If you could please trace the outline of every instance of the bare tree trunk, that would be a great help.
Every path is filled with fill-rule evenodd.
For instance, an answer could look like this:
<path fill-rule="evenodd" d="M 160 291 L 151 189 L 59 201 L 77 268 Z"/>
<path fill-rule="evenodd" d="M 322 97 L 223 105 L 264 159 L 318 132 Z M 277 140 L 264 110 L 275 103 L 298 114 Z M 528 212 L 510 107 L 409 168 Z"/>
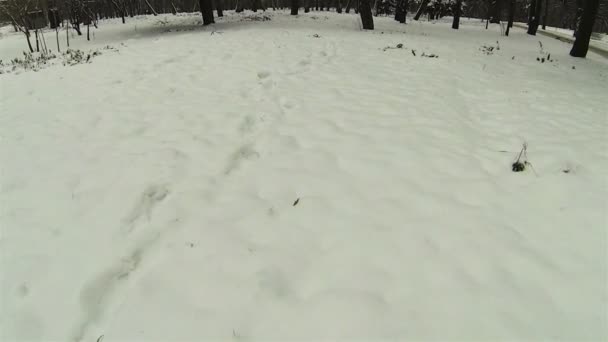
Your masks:
<path fill-rule="evenodd" d="M 542 29 L 545 30 L 546 30 L 546 25 L 548 17 L 549 5 L 549 4 L 548 0 L 545 0 L 545 11 L 542 22 Z"/>
<path fill-rule="evenodd" d="M 373 30 L 374 28 L 373 17 L 369 0 L 359 0 L 359 10 L 361 18 L 362 26 L 363 30 Z"/>
<path fill-rule="evenodd" d="M 29 49 L 32 54 L 34 51 L 33 47 L 31 43 L 30 38 L 31 35 L 29 30 L 25 29 L 24 34 L 25 34 Z"/>
<path fill-rule="evenodd" d="M 58 27 L 54 28 L 56 29 L 56 36 L 57 48 L 58 52 L 61 52 L 60 48 L 59 39 L 59 31 Z"/>
<path fill-rule="evenodd" d="M 305 13 L 309 13 L 310 11 L 310 0 L 304 0 L 304 9 Z"/>
<path fill-rule="evenodd" d="M 87 41 L 90 41 L 90 25 L 87 25 Z"/>
<path fill-rule="evenodd" d="M 349 13 L 351 8 L 351 5 L 353 0 L 348 0 L 345 11 L 345 13 Z"/>
<path fill-rule="evenodd" d="M 38 30 L 35 30 L 36 46 L 36 52 L 37 52 L 41 51 L 39 49 L 39 41 Z"/>
<path fill-rule="evenodd" d="M 418 21 L 421 15 L 422 15 L 426 8 L 428 3 L 428 0 L 423 0 L 420 5 L 415 16 L 414 15 L 414 20 Z"/>
<path fill-rule="evenodd" d="M 216 2 L 216 6 L 217 16 L 219 17 L 223 17 L 223 0 L 215 0 Z"/>
<path fill-rule="evenodd" d="M 456 0 L 456 2 L 453 9 L 454 15 L 452 27 L 454 29 L 459 29 L 459 24 L 461 13 L 461 0 Z"/>
<path fill-rule="evenodd" d="M 500 23 L 500 20 L 502 8 L 502 0 L 492 0 L 491 14 L 490 19 L 490 23 Z"/>
<path fill-rule="evenodd" d="M 579 29 L 583 13 L 584 13 L 584 5 L 583 0 L 577 0 L 576 2 L 577 6 L 576 15 L 575 13 L 574 32 L 573 34 L 575 38 Z"/>
<path fill-rule="evenodd" d="M 299 0 L 291 0 L 291 15 L 298 15 L 299 5 Z"/>
<path fill-rule="evenodd" d="M 69 41 L 69 22 L 70 21 L 66 20 L 66 26 L 65 24 L 66 30 L 66 39 L 68 50 L 70 46 Z"/>
<path fill-rule="evenodd" d="M 578 29 L 576 39 L 570 52 L 570 55 L 574 57 L 586 57 L 592 32 L 599 6 L 599 0 L 587 0 L 584 9 Z"/>
<path fill-rule="evenodd" d="M 531 21 L 530 21 L 528 25 L 528 29 L 527 33 L 530 35 L 536 35 L 537 30 L 539 25 L 540 16 L 542 12 L 542 0 L 532 0 L 532 2 L 530 6 L 530 11 L 532 15 Z"/>
<path fill-rule="evenodd" d="M 147 5 L 152 12 L 154 16 L 157 16 L 158 14 L 152 6 L 148 0 L 145 0 L 146 5 Z"/>
<path fill-rule="evenodd" d="M 203 25 L 209 25 L 214 23 L 214 18 L 212 5 L 211 0 L 200 0 L 199 3 L 200 3 L 200 7 L 203 19 Z"/>
<path fill-rule="evenodd" d="M 505 34 L 507 36 L 509 36 L 510 29 L 513 25 L 515 8 L 515 0 L 510 0 L 509 4 L 508 23 L 507 28 Z"/>

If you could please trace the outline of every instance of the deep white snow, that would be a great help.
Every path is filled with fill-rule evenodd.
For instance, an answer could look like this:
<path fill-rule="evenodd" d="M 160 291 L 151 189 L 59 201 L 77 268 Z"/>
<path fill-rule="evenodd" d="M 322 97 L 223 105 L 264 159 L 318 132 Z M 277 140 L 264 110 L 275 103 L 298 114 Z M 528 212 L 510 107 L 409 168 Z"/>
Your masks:
<path fill-rule="evenodd" d="M 451 30 L 449 21 L 397 23 L 390 18 L 375 18 L 376 31 L 362 32 L 356 15 L 315 12 L 291 18 L 286 12 L 229 14 L 210 27 L 201 28 L 199 15 L 164 16 L 102 21 L 92 41 L 72 36 L 71 47 L 86 50 L 112 46 L 86 64 L 64 67 L 59 59 L 38 72 L 18 70 L 0 75 L 0 341 L 95 341 L 103 334 L 103 341 L 316 340 L 608 340 L 608 137 L 608 60 L 591 52 L 586 60 L 569 57 L 570 45 L 544 36 L 530 37 L 517 28 L 506 38 L 495 25 L 486 30 L 480 20 L 464 20 L 460 30 Z M 1 59 L 17 58 L 26 46 L 23 36 L 4 28 L 0 40 Z M 526 142 L 528 170 L 515 174 L 510 168 Z M 45 34 L 48 47 L 55 50 L 52 30 Z M 265 15 L 271 21 L 255 21 Z"/>

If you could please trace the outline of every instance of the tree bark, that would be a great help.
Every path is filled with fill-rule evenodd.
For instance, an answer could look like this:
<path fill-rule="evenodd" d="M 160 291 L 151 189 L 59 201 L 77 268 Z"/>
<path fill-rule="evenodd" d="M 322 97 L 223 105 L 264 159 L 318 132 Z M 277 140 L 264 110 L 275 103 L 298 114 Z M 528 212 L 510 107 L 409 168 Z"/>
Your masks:
<path fill-rule="evenodd" d="M 338 13 L 342 13 L 342 4 L 341 0 L 337 0 L 336 11 Z"/>
<path fill-rule="evenodd" d="M 599 6 L 599 0 L 587 0 L 584 8 L 575 41 L 571 50 L 570 55 L 574 57 L 586 57 L 593 28 L 597 14 Z"/>
<path fill-rule="evenodd" d="M 298 15 L 299 5 L 299 0 L 291 0 L 291 15 Z"/>
<path fill-rule="evenodd" d="M 549 5 L 549 1 L 547 0 L 545 0 L 545 11 L 543 16 L 542 25 L 542 29 L 545 30 L 546 30 L 546 25 L 548 17 Z"/>
<path fill-rule="evenodd" d="M 584 5 L 583 0 L 577 0 L 576 3 L 577 4 L 577 8 L 575 16 L 574 29 L 573 36 L 576 37 L 579 29 L 583 13 L 584 13 Z"/>
<path fill-rule="evenodd" d="M 401 22 L 401 18 L 404 16 L 404 1 L 402 0 L 397 0 L 396 5 L 395 11 L 395 15 L 394 20 L 400 22 Z"/>
<path fill-rule="evenodd" d="M 366 30 L 373 30 L 374 28 L 373 17 L 369 0 L 359 0 L 359 10 L 361 18 L 362 24 L 362 28 Z"/>
<path fill-rule="evenodd" d="M 500 23 L 501 14 L 502 8 L 502 0 L 492 0 L 492 5 L 490 23 Z"/>
<path fill-rule="evenodd" d="M 461 13 L 461 0 L 456 0 L 453 10 L 454 15 L 452 27 L 454 29 L 459 29 L 459 24 Z"/>
<path fill-rule="evenodd" d="M 515 0 L 510 0 L 509 4 L 508 23 L 507 28 L 505 34 L 507 36 L 509 36 L 510 29 L 513 25 L 515 8 Z"/>
<path fill-rule="evenodd" d="M 528 24 L 528 29 L 527 33 L 530 35 L 536 35 L 537 30 L 539 25 L 539 21 L 542 8 L 542 0 L 532 0 L 532 2 L 530 6 L 530 20 Z"/>
<path fill-rule="evenodd" d="M 223 17 L 223 0 L 215 0 L 216 2 L 216 6 L 217 16 L 219 17 Z"/>
<path fill-rule="evenodd" d="M 423 0 L 420 5 L 414 18 L 414 20 L 418 21 L 421 15 L 422 15 L 426 8 L 428 3 L 428 0 Z"/>
<path fill-rule="evenodd" d="M 56 29 L 56 38 L 57 48 L 58 52 L 61 52 L 60 48 L 59 37 L 59 31 L 58 27 L 54 28 Z"/>
<path fill-rule="evenodd" d="M 203 25 L 209 25 L 214 23 L 213 7 L 211 1 L 212 0 L 200 0 L 199 3 L 201 12 L 203 19 Z"/>

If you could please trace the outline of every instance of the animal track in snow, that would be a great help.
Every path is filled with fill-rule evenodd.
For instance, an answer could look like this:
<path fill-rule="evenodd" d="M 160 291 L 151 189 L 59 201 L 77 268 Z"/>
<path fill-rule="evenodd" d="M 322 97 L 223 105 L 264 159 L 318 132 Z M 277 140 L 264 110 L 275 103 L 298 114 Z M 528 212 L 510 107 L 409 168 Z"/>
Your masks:
<path fill-rule="evenodd" d="M 127 233 L 130 233 L 134 228 L 135 223 L 144 215 L 149 221 L 152 211 L 158 202 L 163 201 L 169 193 L 168 187 L 164 185 L 151 185 L 146 188 L 140 196 L 130 213 L 123 219 L 123 221 L 127 227 Z"/>

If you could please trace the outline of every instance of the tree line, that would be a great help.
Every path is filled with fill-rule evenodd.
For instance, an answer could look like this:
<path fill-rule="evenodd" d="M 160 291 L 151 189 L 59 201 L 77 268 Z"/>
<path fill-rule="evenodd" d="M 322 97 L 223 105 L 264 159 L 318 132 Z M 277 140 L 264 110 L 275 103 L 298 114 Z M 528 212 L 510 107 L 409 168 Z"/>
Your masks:
<path fill-rule="evenodd" d="M 447 16 L 453 16 L 453 29 L 459 29 L 461 16 L 484 18 L 489 23 L 507 22 L 507 36 L 514 21 L 528 21 L 528 34 L 535 35 L 539 26 L 545 27 L 546 25 L 573 29 L 576 37 L 571 54 L 582 57 L 586 55 L 592 30 L 608 31 L 608 0 L 601 5 L 599 0 L 469 0 L 465 1 L 461 0 L 0 0 L 0 19 L 11 22 L 17 31 L 24 32 L 31 52 L 35 51 L 30 40 L 33 31 L 38 47 L 38 30 L 49 25 L 57 30 L 61 26 L 73 28 L 79 36 L 83 34 L 81 27 L 86 26 L 88 39 L 90 25 L 96 26 L 99 19 L 120 18 L 124 24 L 128 17 L 139 15 L 156 15 L 160 13 L 201 12 L 204 26 L 214 23 L 214 9 L 218 17 L 223 16 L 223 10 L 230 9 L 240 13 L 246 9 L 254 11 L 270 9 L 290 9 L 292 15 L 298 15 L 302 8 L 306 13 L 312 10 L 322 11 L 332 9 L 339 13 L 348 13 L 352 10 L 360 15 L 363 29 L 374 30 L 374 16 L 383 15 L 394 15 L 395 20 L 405 24 L 408 12 L 414 14 L 413 19 L 418 20 L 425 15 L 431 20 Z"/>

